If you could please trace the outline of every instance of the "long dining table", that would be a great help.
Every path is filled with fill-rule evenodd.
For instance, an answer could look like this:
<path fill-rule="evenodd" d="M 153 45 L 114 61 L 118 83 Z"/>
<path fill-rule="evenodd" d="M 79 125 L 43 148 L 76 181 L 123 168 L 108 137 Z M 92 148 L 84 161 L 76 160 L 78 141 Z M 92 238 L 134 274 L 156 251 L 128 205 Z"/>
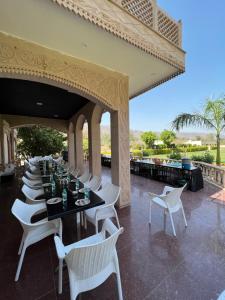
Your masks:
<path fill-rule="evenodd" d="M 80 235 L 80 213 L 84 212 L 85 210 L 105 204 L 105 201 L 93 191 L 89 191 L 89 195 L 88 199 L 90 200 L 88 204 L 84 205 L 77 205 L 78 200 L 84 199 L 84 193 L 80 191 L 84 188 L 84 184 L 79 181 L 79 186 L 80 187 L 76 188 L 76 178 L 70 174 L 70 179 L 71 179 L 69 183 L 63 184 L 64 178 L 65 180 L 68 175 L 67 171 L 64 171 L 59 174 L 54 168 L 48 169 L 44 172 L 41 163 L 40 166 L 44 191 L 44 196 L 46 200 L 47 214 L 48 220 L 53 220 L 58 218 L 62 218 L 73 214 L 76 218 L 78 239 Z M 48 204 L 48 200 L 53 198 L 61 198 L 59 203 Z M 65 188 L 67 192 L 67 200 L 63 202 L 62 196 L 63 188 Z M 55 187 L 55 191 L 52 191 L 51 175 L 52 175 L 56 185 Z"/>

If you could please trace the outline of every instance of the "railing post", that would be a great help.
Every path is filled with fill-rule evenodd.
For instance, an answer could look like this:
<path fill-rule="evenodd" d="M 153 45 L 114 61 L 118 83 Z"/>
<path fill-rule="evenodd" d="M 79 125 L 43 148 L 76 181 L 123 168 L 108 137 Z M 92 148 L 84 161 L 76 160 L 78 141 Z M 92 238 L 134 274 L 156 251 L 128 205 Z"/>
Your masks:
<path fill-rule="evenodd" d="M 225 187 L 225 171 L 224 169 L 222 176 L 222 186 Z"/>
<path fill-rule="evenodd" d="M 180 19 L 178 22 L 178 44 L 181 49 L 182 47 L 182 22 Z"/>
<path fill-rule="evenodd" d="M 157 0 L 153 0 L 151 1 L 153 12 L 153 29 L 157 31 L 158 31 L 158 9 Z M 150 3 L 150 0 L 149 1 Z"/>

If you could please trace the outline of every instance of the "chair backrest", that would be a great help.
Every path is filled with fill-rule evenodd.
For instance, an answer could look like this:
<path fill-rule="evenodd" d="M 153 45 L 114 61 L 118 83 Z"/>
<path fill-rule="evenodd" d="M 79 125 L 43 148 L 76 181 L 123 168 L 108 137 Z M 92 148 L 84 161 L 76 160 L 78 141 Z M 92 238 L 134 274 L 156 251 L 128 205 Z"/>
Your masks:
<path fill-rule="evenodd" d="M 43 188 L 39 189 L 32 189 L 28 186 L 25 183 L 22 188 L 22 191 L 26 198 L 33 200 L 34 200 L 38 197 L 44 194 L 44 190 Z"/>
<path fill-rule="evenodd" d="M 30 180 L 24 176 L 22 178 L 23 183 L 32 188 L 38 189 L 38 188 L 42 186 L 41 180 L 36 179 L 34 180 Z"/>
<path fill-rule="evenodd" d="M 73 249 L 66 255 L 65 259 L 70 272 L 72 272 L 75 278 L 79 280 L 83 280 L 92 277 L 100 272 L 109 265 L 114 257 L 116 249 L 116 243 L 119 236 L 123 231 L 123 228 L 115 230 L 117 231 L 108 237 L 109 238 L 104 239 L 100 242 L 91 245 L 85 246 L 81 246 L 77 248 Z"/>
<path fill-rule="evenodd" d="M 25 174 L 27 177 L 27 178 L 32 180 L 37 179 L 41 179 L 41 176 L 40 175 L 36 175 L 31 173 L 27 170 L 25 173 Z"/>
<path fill-rule="evenodd" d="M 90 178 L 91 176 L 87 167 L 84 172 L 79 178 L 79 180 L 83 183 L 87 182 Z"/>
<path fill-rule="evenodd" d="M 177 210 L 181 207 L 181 201 L 180 197 L 186 185 L 186 183 L 184 186 L 179 188 L 175 188 L 166 195 L 164 199 L 167 204 L 167 205 L 170 209 Z"/>
<path fill-rule="evenodd" d="M 29 225 L 31 217 L 32 214 L 30 209 L 29 208 L 30 205 L 25 203 L 22 201 L 18 199 L 16 199 L 11 209 L 12 214 L 19 220 L 23 228 L 24 226 L 22 225 Z"/>
<path fill-rule="evenodd" d="M 121 189 L 120 187 L 115 185 L 111 183 L 108 183 L 104 185 L 101 190 L 97 191 L 96 194 L 97 194 L 104 200 L 106 204 L 115 204 L 117 201 L 119 197 Z"/>
<path fill-rule="evenodd" d="M 93 176 L 93 178 L 88 182 L 86 184 L 92 191 L 96 191 L 100 188 L 101 184 L 101 177 L 99 176 Z"/>

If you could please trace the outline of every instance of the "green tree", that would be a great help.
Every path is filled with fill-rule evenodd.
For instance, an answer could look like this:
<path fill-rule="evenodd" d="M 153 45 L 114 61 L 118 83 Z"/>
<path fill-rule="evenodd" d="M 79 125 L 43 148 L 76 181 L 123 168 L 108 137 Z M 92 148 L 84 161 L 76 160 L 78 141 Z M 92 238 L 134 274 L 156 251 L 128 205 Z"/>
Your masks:
<path fill-rule="evenodd" d="M 41 156 L 59 153 L 63 150 L 64 146 L 63 142 L 64 142 L 65 138 L 63 134 L 54 129 L 37 126 L 31 127 L 25 127 L 19 128 L 17 136 L 18 140 L 17 147 L 17 152 L 21 154 L 25 157 Z"/>
<path fill-rule="evenodd" d="M 220 165 L 221 162 L 220 147 L 221 134 L 225 127 L 225 97 L 224 97 L 213 100 L 214 99 L 207 99 L 205 104 L 201 113 L 195 113 L 191 114 L 187 113 L 183 113 L 177 116 L 173 122 L 173 128 L 179 130 L 186 126 L 197 126 L 204 127 L 208 129 L 213 129 L 216 134 L 217 147 L 216 160 L 216 165 Z"/>
<path fill-rule="evenodd" d="M 154 146 L 154 142 L 157 138 L 157 136 L 154 132 L 150 131 L 148 131 L 144 132 L 141 136 L 141 138 L 146 145 L 147 148 L 152 148 L 153 144 Z"/>
<path fill-rule="evenodd" d="M 173 142 L 176 138 L 176 136 L 175 132 L 174 132 L 170 130 L 163 130 L 161 133 L 160 138 L 167 147 L 170 147 Z"/>

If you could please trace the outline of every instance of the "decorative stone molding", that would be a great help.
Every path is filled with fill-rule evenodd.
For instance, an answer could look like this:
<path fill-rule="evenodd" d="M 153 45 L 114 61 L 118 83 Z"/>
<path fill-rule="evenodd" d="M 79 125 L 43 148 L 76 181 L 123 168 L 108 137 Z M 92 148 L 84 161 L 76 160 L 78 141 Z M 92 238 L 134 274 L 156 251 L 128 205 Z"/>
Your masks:
<path fill-rule="evenodd" d="M 65 120 L 61 120 L 46 118 L 31 117 L 27 116 L 11 115 L 4 114 L 0 116 L 2 117 L 2 119 L 8 123 L 10 127 L 11 128 L 22 127 L 32 125 L 40 125 L 53 128 L 62 132 L 63 132 L 67 133 L 68 127 L 69 122 Z"/>
<path fill-rule="evenodd" d="M 128 77 L 121 74 L 76 58 L 68 56 L 46 48 L 5 34 L 0 32 L 0 77 L 10 77 L 15 78 L 15 76 L 23 79 L 27 77 L 31 80 L 43 81 L 47 83 L 51 82 L 51 83 L 65 88 L 80 94 L 93 101 L 109 109 L 116 110 L 118 109 L 118 100 L 121 94 L 128 93 L 123 89 L 127 89 L 127 85 Z"/>
<path fill-rule="evenodd" d="M 177 68 L 182 72 L 184 72 L 184 60 L 185 52 L 178 46 L 171 42 L 160 34 L 160 33 L 152 29 L 129 13 L 119 5 L 121 1 L 113 1 L 97 0 L 93 1 L 89 0 L 50 0 L 69 10 L 83 18 L 91 22 L 122 39 L 163 61 Z"/>

